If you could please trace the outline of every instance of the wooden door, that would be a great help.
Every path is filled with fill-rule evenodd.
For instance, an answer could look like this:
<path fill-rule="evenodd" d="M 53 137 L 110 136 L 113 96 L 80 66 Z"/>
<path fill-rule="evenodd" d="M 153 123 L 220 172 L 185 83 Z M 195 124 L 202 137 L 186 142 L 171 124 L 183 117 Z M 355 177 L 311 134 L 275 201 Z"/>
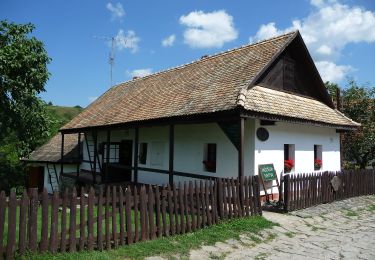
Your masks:
<path fill-rule="evenodd" d="M 44 167 L 42 166 L 39 166 L 35 167 L 28 167 L 28 188 L 38 188 L 39 192 L 40 192 L 43 190 L 44 186 Z"/>
<path fill-rule="evenodd" d="M 109 167 L 108 175 L 108 179 L 107 181 L 111 183 L 120 182 L 124 182 L 131 181 L 132 171 L 131 166 L 132 168 L 132 159 L 133 147 L 132 140 L 124 140 L 120 142 L 119 153 L 119 167 L 118 167 L 114 165 Z"/>

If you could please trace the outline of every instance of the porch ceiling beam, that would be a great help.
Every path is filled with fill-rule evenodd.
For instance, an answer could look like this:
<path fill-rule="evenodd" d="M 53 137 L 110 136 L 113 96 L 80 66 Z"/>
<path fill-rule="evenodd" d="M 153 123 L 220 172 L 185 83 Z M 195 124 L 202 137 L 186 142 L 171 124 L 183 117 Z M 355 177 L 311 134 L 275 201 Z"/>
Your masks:
<path fill-rule="evenodd" d="M 129 129 L 137 127 L 167 126 L 173 124 L 173 125 L 196 124 L 219 122 L 233 121 L 238 120 L 239 112 L 238 108 L 232 110 L 215 112 L 211 113 L 189 115 L 183 116 L 162 118 L 158 119 L 154 119 L 124 123 L 96 126 L 80 128 L 59 130 L 60 132 L 69 133 L 77 133 L 81 131 L 92 131 L 93 129 L 100 130 L 105 130 L 109 129 L 113 130 L 118 129 Z"/>

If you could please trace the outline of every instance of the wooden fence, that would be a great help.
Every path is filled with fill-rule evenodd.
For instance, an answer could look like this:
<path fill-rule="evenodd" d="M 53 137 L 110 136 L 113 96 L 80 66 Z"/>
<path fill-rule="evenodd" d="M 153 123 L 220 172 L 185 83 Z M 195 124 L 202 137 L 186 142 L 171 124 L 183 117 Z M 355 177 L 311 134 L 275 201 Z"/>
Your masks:
<path fill-rule="evenodd" d="M 234 179 L 219 179 L 212 181 L 191 182 L 164 187 L 152 186 L 130 187 L 112 186 L 100 191 L 96 194 L 92 187 L 86 194 L 84 189 L 78 191 L 78 196 L 76 190 L 66 190 L 63 195 L 56 192 L 51 196 L 45 191 L 38 195 L 35 189 L 25 192 L 21 198 L 17 198 L 13 191 L 8 198 L 2 191 L 0 195 L 0 258 L 12 258 L 16 253 L 22 255 L 27 251 L 34 252 L 72 252 L 86 250 L 103 250 L 164 236 L 170 236 L 194 231 L 217 223 L 221 219 L 236 218 L 253 215 L 261 215 L 258 176 L 244 178 L 241 182 Z"/>
<path fill-rule="evenodd" d="M 375 194 L 375 171 L 371 170 L 357 170 L 353 171 L 333 172 L 328 172 L 308 174 L 291 174 L 285 175 L 282 184 L 285 209 L 287 211 L 292 211 L 305 208 L 324 203 L 327 203 L 348 198 L 357 196 Z M 338 189 L 335 191 L 333 182 L 336 182 Z"/>

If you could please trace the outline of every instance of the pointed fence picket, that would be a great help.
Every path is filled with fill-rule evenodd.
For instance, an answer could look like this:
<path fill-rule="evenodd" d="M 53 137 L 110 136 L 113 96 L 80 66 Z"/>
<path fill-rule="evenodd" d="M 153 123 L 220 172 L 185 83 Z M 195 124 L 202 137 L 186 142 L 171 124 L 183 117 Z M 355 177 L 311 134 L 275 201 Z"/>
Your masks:
<path fill-rule="evenodd" d="M 353 170 L 351 171 L 329 172 L 324 172 L 308 174 L 288 174 L 283 177 L 282 185 L 284 206 L 284 211 L 292 211 L 309 207 L 324 203 L 329 203 L 337 200 L 341 200 L 357 196 L 375 194 L 375 170 Z M 336 175 L 340 183 L 338 190 L 335 191 L 331 182 Z"/>
<path fill-rule="evenodd" d="M 223 219 L 237 218 L 254 215 L 261 215 L 258 176 L 253 177 L 246 177 L 242 180 L 230 179 L 220 179 L 195 182 L 178 183 L 162 187 L 149 185 L 129 186 L 109 186 L 96 192 L 93 188 L 76 190 L 75 188 L 51 195 L 45 190 L 39 195 L 36 189 L 31 189 L 18 198 L 13 191 L 8 198 L 4 192 L 0 192 L 0 258 L 13 258 L 16 254 L 21 255 L 28 251 L 33 252 L 73 252 L 87 250 L 106 250 L 146 240 L 151 240 L 164 236 L 188 233 L 217 223 Z"/>

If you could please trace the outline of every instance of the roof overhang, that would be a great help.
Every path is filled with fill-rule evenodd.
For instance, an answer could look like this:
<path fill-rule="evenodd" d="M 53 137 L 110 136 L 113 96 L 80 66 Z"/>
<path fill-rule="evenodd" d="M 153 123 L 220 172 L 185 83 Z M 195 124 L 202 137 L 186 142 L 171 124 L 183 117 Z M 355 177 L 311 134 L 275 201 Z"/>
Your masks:
<path fill-rule="evenodd" d="M 249 118 L 254 118 L 264 120 L 280 121 L 289 123 L 293 123 L 309 125 L 321 127 L 333 128 L 337 130 L 338 131 L 344 132 L 349 131 L 354 131 L 358 129 L 358 127 L 354 126 L 342 125 L 332 124 L 324 122 L 317 121 L 311 120 L 301 119 L 293 117 L 284 116 L 266 113 L 251 111 L 243 109 L 241 112 L 241 116 Z"/>

